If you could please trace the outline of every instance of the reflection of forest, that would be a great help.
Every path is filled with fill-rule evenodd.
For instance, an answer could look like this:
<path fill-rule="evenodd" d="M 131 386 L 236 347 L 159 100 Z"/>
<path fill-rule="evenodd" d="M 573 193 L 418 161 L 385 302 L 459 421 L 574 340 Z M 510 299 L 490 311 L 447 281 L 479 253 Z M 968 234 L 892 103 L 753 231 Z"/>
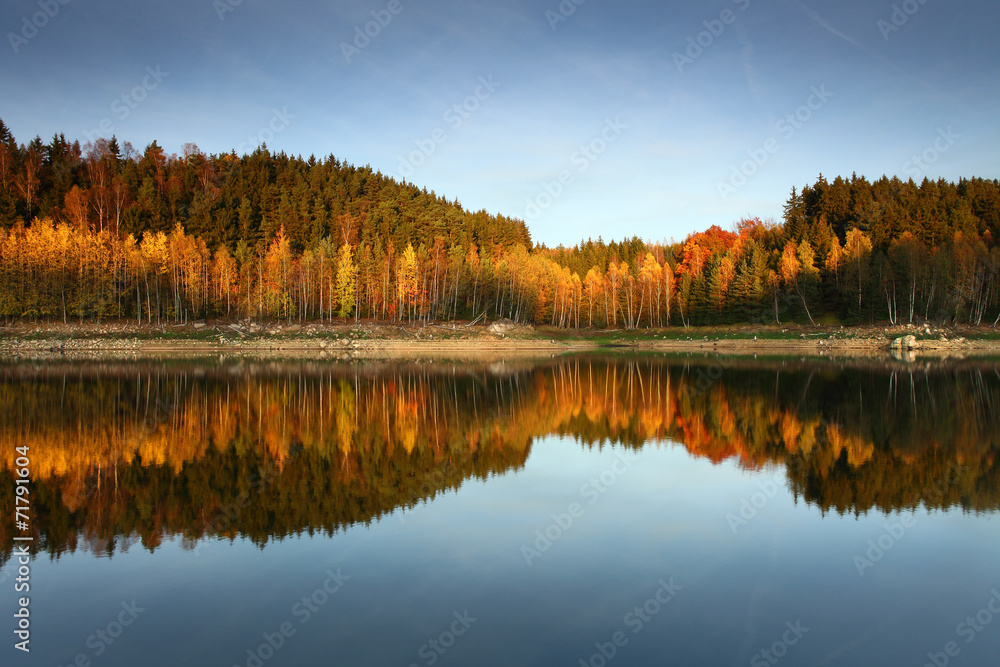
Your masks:
<path fill-rule="evenodd" d="M 680 442 L 691 454 L 718 462 L 733 458 L 748 469 L 782 463 L 798 496 L 837 512 L 955 506 L 978 511 L 998 509 L 1000 488 L 996 457 L 1000 439 L 1000 375 L 997 364 L 963 363 L 930 367 L 853 365 L 639 357 L 578 357 L 533 364 L 376 364 L 281 363 L 8 365 L 0 368 L 0 434 L 8 451 L 19 445 L 30 445 L 37 545 L 54 554 L 84 546 L 98 552 L 113 550 L 124 539 L 139 539 L 151 549 L 165 536 L 247 536 L 259 543 L 304 531 L 331 532 L 374 519 L 460 485 L 468 477 L 483 478 L 523 466 L 535 438 L 550 434 L 570 435 L 589 445 L 611 442 L 639 448 L 654 440 Z M 12 544 L 12 471 L 0 468 L 0 495 L 4 508 L 0 540 Z"/>

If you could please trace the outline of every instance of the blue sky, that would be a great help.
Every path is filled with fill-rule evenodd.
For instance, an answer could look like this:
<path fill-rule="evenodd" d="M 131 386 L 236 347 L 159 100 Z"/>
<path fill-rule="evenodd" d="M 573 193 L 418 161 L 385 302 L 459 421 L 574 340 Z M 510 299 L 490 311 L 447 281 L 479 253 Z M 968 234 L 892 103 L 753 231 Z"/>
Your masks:
<path fill-rule="evenodd" d="M 0 10 L 0 116 L 21 142 L 62 132 L 79 140 L 113 133 L 141 150 L 154 139 L 172 153 L 191 141 L 207 152 L 250 151 L 261 141 L 286 153 L 337 157 L 426 187 L 466 206 L 525 219 L 536 242 L 572 245 L 587 237 L 677 239 L 714 224 L 728 228 L 743 215 L 779 218 L 790 188 L 813 182 L 819 174 L 947 178 L 1000 176 L 1000 40 L 996 39 L 1000 5 L 984 0 L 807 0 L 722 0 L 711 2 L 520 1 L 380 0 L 353 2 L 238 0 L 179 0 L 166 3 L 113 3 L 100 0 L 8 0 Z"/>

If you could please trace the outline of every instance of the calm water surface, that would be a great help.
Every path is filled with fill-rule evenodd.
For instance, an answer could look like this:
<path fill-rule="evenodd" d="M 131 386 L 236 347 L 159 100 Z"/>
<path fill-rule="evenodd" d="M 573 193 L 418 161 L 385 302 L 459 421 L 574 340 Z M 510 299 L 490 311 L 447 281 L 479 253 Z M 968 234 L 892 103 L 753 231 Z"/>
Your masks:
<path fill-rule="evenodd" d="M 7 456 L 0 472 L 4 665 L 393 665 L 997 665 L 1000 654 L 1000 374 L 995 362 L 920 364 L 785 360 L 764 362 L 668 357 L 582 357 L 534 363 L 216 362 L 6 364 L 0 367 L 0 432 Z M 31 655 L 13 650 L 14 579 L 13 450 L 28 444 L 34 478 Z"/>

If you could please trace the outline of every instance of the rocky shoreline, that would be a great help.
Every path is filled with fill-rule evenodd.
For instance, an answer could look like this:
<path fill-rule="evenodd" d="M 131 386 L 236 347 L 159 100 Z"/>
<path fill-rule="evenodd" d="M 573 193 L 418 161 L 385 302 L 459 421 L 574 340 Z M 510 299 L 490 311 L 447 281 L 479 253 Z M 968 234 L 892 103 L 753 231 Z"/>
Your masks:
<path fill-rule="evenodd" d="M 555 331 L 539 330 L 501 320 L 488 326 L 461 325 L 305 324 L 202 322 L 156 327 L 117 323 L 76 325 L 66 324 L 17 325 L 0 328 L 0 358 L 33 358 L 44 356 L 140 355 L 283 355 L 334 358 L 429 355 L 548 355 L 580 351 L 629 350 L 648 352 L 687 352 L 737 354 L 778 354 L 891 356 L 905 360 L 926 356 L 1000 355 L 1000 340 L 993 338 L 967 338 L 953 330 L 912 327 L 806 330 L 795 336 L 795 330 L 766 328 L 752 338 L 743 330 L 740 337 L 728 337 L 734 330 L 689 330 L 692 335 L 681 338 L 676 330 L 640 332 L 592 332 L 558 340 L 544 337 Z"/>

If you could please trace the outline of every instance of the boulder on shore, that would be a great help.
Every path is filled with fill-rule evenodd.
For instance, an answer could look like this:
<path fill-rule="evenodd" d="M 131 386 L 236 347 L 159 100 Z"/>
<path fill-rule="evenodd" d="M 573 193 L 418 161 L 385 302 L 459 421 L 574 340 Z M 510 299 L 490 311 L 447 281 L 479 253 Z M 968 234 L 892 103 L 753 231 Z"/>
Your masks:
<path fill-rule="evenodd" d="M 919 343 L 914 335 L 909 335 L 900 337 L 893 340 L 891 347 L 895 349 L 902 349 L 911 350 L 919 347 Z"/>
<path fill-rule="evenodd" d="M 503 318 L 504 319 L 499 319 L 489 325 L 488 330 L 490 333 L 496 335 L 505 334 L 517 328 L 517 325 L 511 320 Z"/>

